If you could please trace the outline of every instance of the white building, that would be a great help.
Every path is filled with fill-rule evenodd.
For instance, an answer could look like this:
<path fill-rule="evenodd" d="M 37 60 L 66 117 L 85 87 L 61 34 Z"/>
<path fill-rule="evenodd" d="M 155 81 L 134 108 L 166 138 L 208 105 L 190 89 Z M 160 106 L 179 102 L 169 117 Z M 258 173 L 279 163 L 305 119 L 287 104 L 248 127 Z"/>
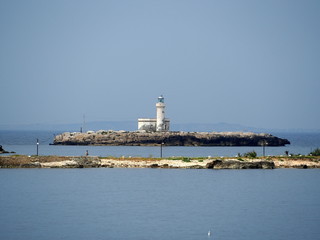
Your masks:
<path fill-rule="evenodd" d="M 138 121 L 138 130 L 141 130 L 154 132 L 169 131 L 170 120 L 165 118 L 165 108 L 164 99 L 162 95 L 158 97 L 158 101 L 156 104 L 156 118 L 139 118 Z"/>

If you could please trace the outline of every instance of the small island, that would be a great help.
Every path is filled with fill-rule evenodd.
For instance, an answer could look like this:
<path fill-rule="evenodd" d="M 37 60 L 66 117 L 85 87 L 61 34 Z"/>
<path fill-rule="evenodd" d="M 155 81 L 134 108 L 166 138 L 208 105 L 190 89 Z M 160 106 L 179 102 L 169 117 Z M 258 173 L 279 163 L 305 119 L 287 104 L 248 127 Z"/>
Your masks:
<path fill-rule="evenodd" d="M 264 133 L 238 132 L 194 132 L 170 131 L 170 120 L 165 117 L 165 107 L 164 98 L 161 94 L 156 105 L 156 118 L 138 118 L 138 131 L 126 131 L 100 130 L 96 132 L 92 131 L 87 131 L 86 133 L 78 132 L 66 132 L 54 137 L 53 145 L 99 145 L 122 146 L 154 146 L 158 145 L 173 146 L 283 146 L 290 143 L 287 139 L 283 139 Z"/>
<path fill-rule="evenodd" d="M 174 132 L 170 131 L 164 132 L 151 132 L 137 131 L 133 132 L 125 131 L 113 131 L 111 130 L 107 131 L 101 130 L 96 132 L 90 131 L 85 133 L 77 132 L 69 133 L 71 132 L 66 132 L 59 135 L 55 136 L 53 143 L 55 145 L 99 145 L 122 146 L 156 146 L 161 144 L 168 146 L 283 146 L 291 143 L 286 139 L 279 138 L 270 134 L 262 133 L 240 132 Z"/>

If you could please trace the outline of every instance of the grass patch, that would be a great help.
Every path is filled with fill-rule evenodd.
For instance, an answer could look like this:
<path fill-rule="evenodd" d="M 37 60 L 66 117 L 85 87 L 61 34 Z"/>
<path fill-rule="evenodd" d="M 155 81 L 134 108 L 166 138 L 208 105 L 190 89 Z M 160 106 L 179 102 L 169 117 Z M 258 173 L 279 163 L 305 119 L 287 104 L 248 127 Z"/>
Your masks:
<path fill-rule="evenodd" d="M 167 159 L 172 160 L 183 160 L 183 157 L 170 157 Z"/>

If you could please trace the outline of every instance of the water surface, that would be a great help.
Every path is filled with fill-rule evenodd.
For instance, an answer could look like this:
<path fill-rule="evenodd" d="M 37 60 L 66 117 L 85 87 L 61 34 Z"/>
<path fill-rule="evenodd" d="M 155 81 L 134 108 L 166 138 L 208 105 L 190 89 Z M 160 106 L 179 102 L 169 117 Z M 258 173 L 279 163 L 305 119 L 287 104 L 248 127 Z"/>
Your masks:
<path fill-rule="evenodd" d="M 54 135 L 58 132 L 42 131 L 0 131 L 0 144 L 8 151 L 13 151 L 19 154 L 28 155 L 32 155 L 36 154 L 36 140 L 39 139 L 39 155 L 53 155 L 80 156 L 85 154 L 88 149 L 89 154 L 95 156 L 110 156 L 119 157 L 123 156 L 154 157 L 160 157 L 160 146 L 149 147 L 112 146 L 53 146 L 48 144 L 53 142 Z M 173 147 L 165 146 L 163 149 L 163 157 L 179 156 L 198 157 L 216 156 L 233 157 L 239 154 L 243 154 L 250 151 L 256 151 L 259 156 L 263 155 L 263 147 Z M 292 143 L 290 145 L 279 147 L 265 147 L 265 155 L 284 155 L 286 150 L 291 154 L 308 154 L 314 149 L 320 146 L 320 133 L 273 133 L 273 135 L 284 138 L 287 138 Z"/>
<path fill-rule="evenodd" d="M 146 239 L 208 239 L 207 232 L 211 229 L 213 239 L 235 240 L 259 239 L 263 240 L 278 239 L 289 240 L 320 239 L 320 190 L 318 186 L 320 179 L 320 171 L 316 169 L 238 170 L 152 169 L 0 169 L 0 239 L 47 239 L 51 240 L 60 239 L 131 239 L 135 240 Z"/>

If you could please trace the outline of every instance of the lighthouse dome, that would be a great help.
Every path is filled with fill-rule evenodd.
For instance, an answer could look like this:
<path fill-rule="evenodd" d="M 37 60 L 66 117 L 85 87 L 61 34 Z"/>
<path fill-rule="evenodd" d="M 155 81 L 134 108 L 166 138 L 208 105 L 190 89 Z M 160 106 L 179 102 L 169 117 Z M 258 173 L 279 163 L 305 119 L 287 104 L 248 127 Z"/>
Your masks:
<path fill-rule="evenodd" d="M 162 95 L 158 97 L 158 102 L 164 103 L 164 97 Z"/>

